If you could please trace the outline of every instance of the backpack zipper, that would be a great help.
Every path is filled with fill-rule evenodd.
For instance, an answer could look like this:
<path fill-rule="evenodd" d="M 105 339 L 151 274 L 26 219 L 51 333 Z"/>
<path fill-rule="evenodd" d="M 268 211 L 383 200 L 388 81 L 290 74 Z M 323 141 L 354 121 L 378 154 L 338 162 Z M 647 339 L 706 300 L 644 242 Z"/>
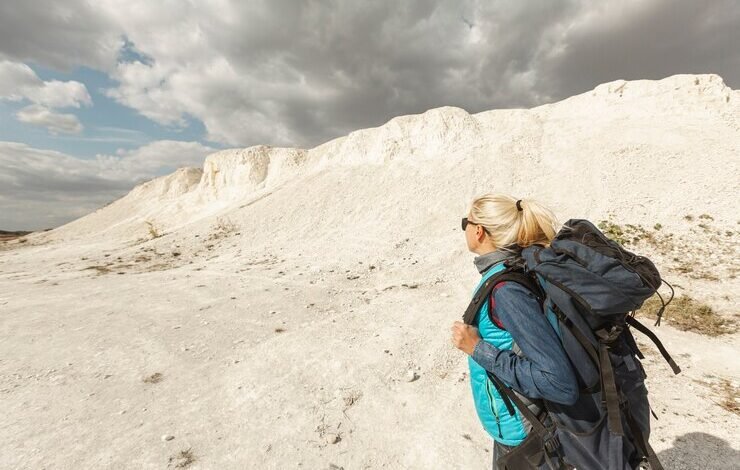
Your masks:
<path fill-rule="evenodd" d="M 499 416 L 496 410 L 495 403 L 492 394 L 490 390 L 490 379 L 486 377 L 486 389 L 491 407 L 491 411 L 493 412 L 498 429 L 499 437 L 503 439 L 502 429 L 501 428 Z"/>

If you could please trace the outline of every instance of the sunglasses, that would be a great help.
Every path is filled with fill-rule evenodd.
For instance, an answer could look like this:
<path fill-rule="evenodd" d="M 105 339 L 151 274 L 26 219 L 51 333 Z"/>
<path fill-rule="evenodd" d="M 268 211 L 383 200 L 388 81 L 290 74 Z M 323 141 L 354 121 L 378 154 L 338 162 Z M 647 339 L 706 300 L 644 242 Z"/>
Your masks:
<path fill-rule="evenodd" d="M 466 228 L 468 224 L 477 225 L 481 225 L 469 221 L 467 217 L 463 217 L 465 218 L 462 218 L 461 225 L 463 231 L 465 231 Z M 484 226 L 483 229 L 486 233 L 489 233 L 487 229 Z"/>

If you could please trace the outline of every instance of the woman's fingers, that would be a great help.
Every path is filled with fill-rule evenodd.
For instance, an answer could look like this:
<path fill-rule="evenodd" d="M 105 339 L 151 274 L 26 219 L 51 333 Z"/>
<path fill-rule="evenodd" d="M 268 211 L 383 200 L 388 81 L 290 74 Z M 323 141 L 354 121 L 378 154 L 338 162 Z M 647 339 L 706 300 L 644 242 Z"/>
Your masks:
<path fill-rule="evenodd" d="M 452 332 L 452 342 L 455 347 L 468 353 L 470 353 L 479 339 L 479 333 L 477 328 L 456 320 L 451 328 Z"/>

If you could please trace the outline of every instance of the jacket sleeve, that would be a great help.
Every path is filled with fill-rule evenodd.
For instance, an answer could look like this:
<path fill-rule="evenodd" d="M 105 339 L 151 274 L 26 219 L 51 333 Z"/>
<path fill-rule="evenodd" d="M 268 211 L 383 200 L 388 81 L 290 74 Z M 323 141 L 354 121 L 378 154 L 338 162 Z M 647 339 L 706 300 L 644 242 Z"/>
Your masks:
<path fill-rule="evenodd" d="M 504 282 L 494 290 L 493 299 L 495 307 L 495 314 L 520 348 L 522 356 L 510 350 L 502 350 L 483 340 L 479 341 L 473 352 L 472 357 L 480 366 L 494 374 L 506 384 L 525 396 L 534 399 L 544 399 L 558 403 L 569 405 L 576 403 L 579 394 L 577 380 L 557 334 L 545 316 L 535 296 L 523 286 L 514 282 Z"/>

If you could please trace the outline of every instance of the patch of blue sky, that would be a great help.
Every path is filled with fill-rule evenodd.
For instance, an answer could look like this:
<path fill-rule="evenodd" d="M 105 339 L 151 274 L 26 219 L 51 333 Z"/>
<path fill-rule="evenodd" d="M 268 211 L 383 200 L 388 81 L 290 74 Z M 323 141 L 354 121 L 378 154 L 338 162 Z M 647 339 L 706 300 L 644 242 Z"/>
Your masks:
<path fill-rule="evenodd" d="M 22 142 L 32 147 L 55 150 L 80 158 L 92 158 L 97 154 L 114 154 L 119 150 L 132 150 L 157 140 L 197 141 L 215 148 L 223 148 L 219 144 L 205 140 L 206 131 L 201 121 L 189 116 L 184 116 L 185 126 L 162 126 L 131 109 L 120 104 L 105 94 L 105 90 L 115 87 L 117 83 L 102 72 L 85 67 L 79 67 L 69 72 L 62 72 L 34 65 L 30 65 L 42 80 L 78 81 L 86 85 L 94 105 L 77 108 L 57 108 L 54 112 L 75 114 L 85 128 L 80 134 L 61 134 L 53 135 L 44 128 L 19 122 L 15 118 L 16 112 L 29 103 L 0 101 L 0 140 Z M 125 47 L 120 58 L 128 60 L 148 60 L 132 49 L 127 51 Z"/>
<path fill-rule="evenodd" d="M 119 62 L 140 62 L 147 65 L 153 65 L 153 58 L 137 50 L 134 43 L 132 42 L 124 35 L 123 38 L 123 45 L 119 51 L 117 58 Z"/>

